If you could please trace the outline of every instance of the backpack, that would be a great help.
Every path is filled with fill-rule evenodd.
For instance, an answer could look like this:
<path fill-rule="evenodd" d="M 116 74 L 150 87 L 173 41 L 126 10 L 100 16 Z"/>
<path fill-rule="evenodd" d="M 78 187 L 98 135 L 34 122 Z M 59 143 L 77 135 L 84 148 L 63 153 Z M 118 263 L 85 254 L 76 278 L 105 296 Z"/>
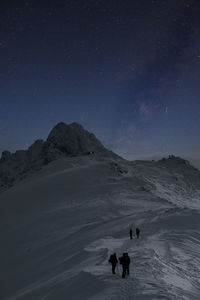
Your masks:
<path fill-rule="evenodd" d="M 126 256 L 124 259 L 124 265 L 129 266 L 130 262 L 130 260 L 129 256 Z"/>

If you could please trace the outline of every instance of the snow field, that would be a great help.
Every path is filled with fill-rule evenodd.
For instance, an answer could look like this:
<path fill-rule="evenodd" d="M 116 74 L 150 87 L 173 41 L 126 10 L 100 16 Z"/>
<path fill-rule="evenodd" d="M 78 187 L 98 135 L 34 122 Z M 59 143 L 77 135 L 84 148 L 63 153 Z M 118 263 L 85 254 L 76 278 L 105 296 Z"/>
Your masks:
<path fill-rule="evenodd" d="M 173 180 L 164 168 L 155 167 L 153 163 L 148 167 L 140 162 L 134 165 L 128 162 L 121 162 L 122 166 L 120 170 L 128 169 L 128 173 L 119 173 L 119 161 L 117 167 L 111 159 L 98 159 L 83 157 L 79 163 L 77 158 L 60 160 L 53 162 L 37 173 L 0 195 L 1 241 L 0 255 L 1 259 L 1 271 L 3 275 L 0 285 L 1 300 L 67 300 L 112 300 L 116 299 L 123 300 L 132 299 L 140 300 L 173 299 L 195 300 L 199 299 L 200 289 L 199 275 L 200 249 L 200 232 L 199 203 L 197 198 L 196 204 L 184 195 L 189 195 L 188 184 L 181 186 L 177 183 L 174 188 L 168 180 Z M 131 258 L 130 276 L 124 281 L 121 277 L 121 268 L 119 264 L 116 277 L 111 274 L 111 267 L 107 260 L 112 252 L 116 252 L 118 257 L 124 252 L 128 252 Z M 130 240 L 129 235 L 130 226 L 134 230 L 138 225 L 141 229 L 141 238 Z M 183 208 L 179 203 L 183 199 Z M 166 198 L 166 191 L 170 196 Z"/>

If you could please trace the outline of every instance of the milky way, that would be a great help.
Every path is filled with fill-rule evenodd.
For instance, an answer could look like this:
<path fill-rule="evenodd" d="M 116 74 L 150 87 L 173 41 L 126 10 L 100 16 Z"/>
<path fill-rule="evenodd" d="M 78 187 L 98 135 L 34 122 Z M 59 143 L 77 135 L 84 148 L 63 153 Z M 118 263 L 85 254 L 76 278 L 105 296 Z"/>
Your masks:
<path fill-rule="evenodd" d="M 0 66 L 0 99 L 1 103 L 0 118 L 0 148 L 14 151 L 19 148 L 25 148 L 37 138 L 45 138 L 51 128 L 58 122 L 63 121 L 67 123 L 75 121 L 80 123 L 99 137 L 105 145 L 127 158 L 150 157 L 156 155 L 172 154 L 195 157 L 199 155 L 200 102 L 199 98 L 200 90 L 200 2 L 195 0 L 181 1 L 145 0 L 127 1 L 92 0 L 82 1 L 26 1 L 1 1 L 0 8 Z"/>

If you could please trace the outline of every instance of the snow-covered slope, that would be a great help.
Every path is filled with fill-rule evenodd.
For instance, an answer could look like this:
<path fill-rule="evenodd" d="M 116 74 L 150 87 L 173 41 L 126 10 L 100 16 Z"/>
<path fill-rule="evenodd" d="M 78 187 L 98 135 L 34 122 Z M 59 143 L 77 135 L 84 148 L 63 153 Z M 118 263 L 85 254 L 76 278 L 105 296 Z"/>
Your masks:
<path fill-rule="evenodd" d="M 68 125 L 62 122 L 54 127 L 49 134 L 46 141 L 40 140 L 35 141 L 27 150 L 19 150 L 12 154 L 8 151 L 3 151 L 0 161 L 0 192 L 12 186 L 29 175 L 40 169 L 45 165 L 52 161 L 56 160 L 62 157 L 66 157 L 98 154 L 98 156 L 104 156 L 108 157 L 119 158 L 116 154 L 111 151 L 107 150 L 95 136 L 95 135 L 87 131 L 79 123 L 73 123 Z"/>
<path fill-rule="evenodd" d="M 109 156 L 93 155 L 63 157 L 50 163 L 26 178 L 0 195 L 1 243 L 0 251 L 1 263 L 0 300 L 25 300 L 50 299 L 57 300 L 68 299 L 72 300 L 99 299 L 105 300 L 120 299 L 185 299 L 190 300 L 199 299 L 200 289 L 200 280 L 199 275 L 200 267 L 200 201 L 198 197 L 200 181 L 199 172 L 183 160 L 176 158 L 169 159 L 165 161 L 155 162 L 140 161 L 130 162 Z M 127 250 L 131 258 L 131 270 L 130 277 L 122 281 L 121 274 L 121 266 L 119 265 L 115 276 L 111 274 L 111 268 L 108 262 L 109 254 L 115 251 L 118 257 Z M 131 226 L 134 230 L 138 225 L 141 230 L 141 238 L 130 240 L 128 234 Z"/>

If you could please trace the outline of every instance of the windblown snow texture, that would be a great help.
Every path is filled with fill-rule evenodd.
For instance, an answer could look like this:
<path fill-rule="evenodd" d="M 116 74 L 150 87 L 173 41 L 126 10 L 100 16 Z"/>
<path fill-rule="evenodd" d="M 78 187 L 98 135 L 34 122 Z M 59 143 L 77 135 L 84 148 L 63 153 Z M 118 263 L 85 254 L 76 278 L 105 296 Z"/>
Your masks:
<path fill-rule="evenodd" d="M 39 299 L 56 300 L 99 299 L 104 300 L 163 299 L 198 300 L 200 292 L 200 195 L 200 172 L 191 166 L 185 160 L 175 157 L 157 162 L 151 161 L 141 161 L 129 162 L 118 157 L 107 150 L 89 134 L 81 145 L 73 136 L 69 149 L 65 140 L 68 136 L 66 130 L 62 136 L 57 135 L 57 128 L 53 128 L 46 142 L 39 141 L 31 148 L 36 155 L 31 155 L 30 151 L 13 154 L 4 153 L 0 166 L 21 165 L 17 160 L 24 162 L 24 156 L 32 159 L 36 165 L 44 153 L 59 153 L 59 158 L 39 167 L 38 171 L 28 170 L 25 178 L 0 194 L 1 244 L 0 250 L 1 262 L 0 300 L 35 300 Z M 116 252 L 118 257 L 124 252 L 128 252 L 131 258 L 130 275 L 126 280 L 121 278 L 121 266 L 117 266 L 117 274 L 113 276 L 108 260 L 112 252 Z M 129 240 L 130 227 L 134 233 L 137 226 L 141 229 L 140 239 Z M 86 150 L 95 151 L 93 155 L 82 155 Z M 79 125 L 73 125 L 79 132 Z M 71 156 L 72 150 L 77 153 Z M 27 164 L 31 161 L 26 159 Z"/>

